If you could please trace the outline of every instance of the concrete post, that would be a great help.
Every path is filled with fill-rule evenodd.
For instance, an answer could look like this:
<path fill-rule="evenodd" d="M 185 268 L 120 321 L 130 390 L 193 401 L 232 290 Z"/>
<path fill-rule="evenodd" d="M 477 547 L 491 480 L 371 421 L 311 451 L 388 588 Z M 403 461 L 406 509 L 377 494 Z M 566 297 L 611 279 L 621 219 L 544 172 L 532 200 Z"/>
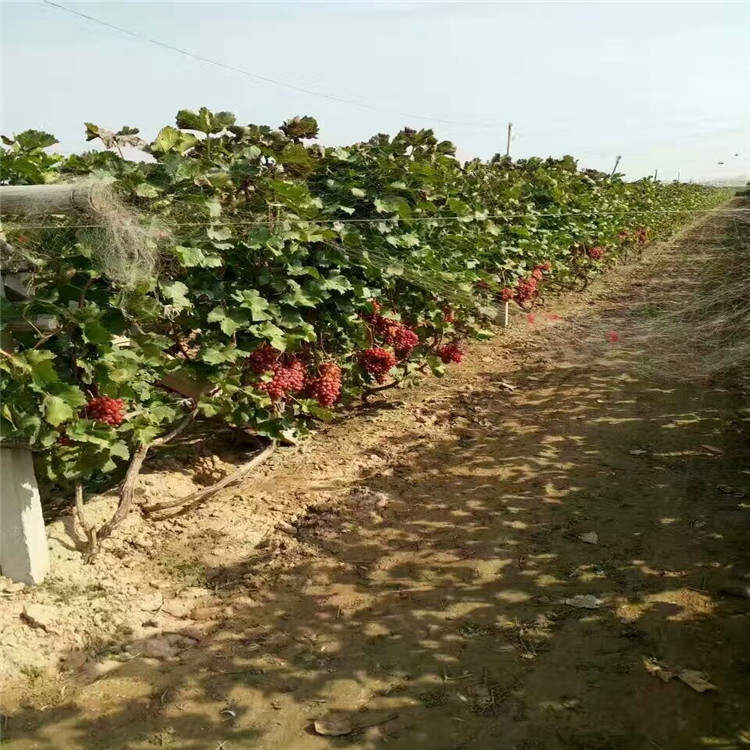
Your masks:
<path fill-rule="evenodd" d="M 16 582 L 34 585 L 43 581 L 49 569 L 49 555 L 39 492 L 35 476 L 31 451 L 19 448 L 1 448 L 0 453 L 0 566 L 4 575 Z"/>
<path fill-rule="evenodd" d="M 0 567 L 4 575 L 16 582 L 35 584 L 43 581 L 49 569 L 49 554 L 39 492 L 34 470 L 32 453 L 25 449 L 0 447 Z M 3 330 L 0 334 L 0 345 L 11 352 L 14 347 L 12 333 Z M 4 297 L 5 284 L 9 281 L 0 274 L 0 298 Z"/>
<path fill-rule="evenodd" d="M 18 186 L 0 186 L 0 215 L 28 214 L 42 216 L 60 213 L 66 214 L 91 211 L 97 186 L 93 183 L 82 182 L 78 183 L 50 184 Z"/>

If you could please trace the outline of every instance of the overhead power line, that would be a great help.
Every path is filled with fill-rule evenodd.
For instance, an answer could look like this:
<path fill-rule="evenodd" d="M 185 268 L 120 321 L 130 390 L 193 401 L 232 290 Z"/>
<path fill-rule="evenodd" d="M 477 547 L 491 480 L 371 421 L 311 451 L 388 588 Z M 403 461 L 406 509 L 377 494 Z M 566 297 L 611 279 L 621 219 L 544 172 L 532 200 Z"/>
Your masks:
<path fill-rule="evenodd" d="M 43 3 L 96 24 L 187 57 L 191 59 L 240 74 L 260 82 L 336 102 L 371 110 L 437 123 L 498 130 L 507 127 L 502 125 L 456 120 L 415 114 L 413 113 L 386 109 L 366 102 L 333 95 L 310 89 L 284 81 L 266 76 L 207 57 L 142 34 L 79 11 L 71 9 L 52 0 L 43 0 Z"/>

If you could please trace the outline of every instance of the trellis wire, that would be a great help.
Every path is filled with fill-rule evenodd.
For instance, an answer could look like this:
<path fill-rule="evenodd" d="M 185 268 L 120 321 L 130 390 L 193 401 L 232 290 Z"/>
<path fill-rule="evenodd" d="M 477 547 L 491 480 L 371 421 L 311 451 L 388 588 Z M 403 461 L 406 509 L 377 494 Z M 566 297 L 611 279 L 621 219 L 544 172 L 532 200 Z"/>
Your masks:
<path fill-rule="evenodd" d="M 477 216 L 465 215 L 459 216 L 409 217 L 391 216 L 376 218 L 358 218 L 310 219 L 295 217 L 287 217 L 276 219 L 265 219 L 243 220 L 221 219 L 190 222 L 173 222 L 163 220 L 168 227 L 189 227 L 230 225 L 235 226 L 273 226 L 285 223 L 324 225 L 347 224 L 368 224 L 449 221 L 459 221 L 465 223 L 501 219 L 526 218 L 550 218 L 576 216 L 628 216 L 715 213 L 740 213 L 750 214 L 750 208 L 710 208 L 708 209 L 681 209 L 659 210 L 646 209 L 635 211 L 592 211 L 546 212 L 524 212 L 496 214 Z M 12 225 L 13 229 L 24 230 L 44 229 L 49 230 L 99 228 L 104 224 L 83 224 L 47 225 L 18 223 L 14 221 Z"/>

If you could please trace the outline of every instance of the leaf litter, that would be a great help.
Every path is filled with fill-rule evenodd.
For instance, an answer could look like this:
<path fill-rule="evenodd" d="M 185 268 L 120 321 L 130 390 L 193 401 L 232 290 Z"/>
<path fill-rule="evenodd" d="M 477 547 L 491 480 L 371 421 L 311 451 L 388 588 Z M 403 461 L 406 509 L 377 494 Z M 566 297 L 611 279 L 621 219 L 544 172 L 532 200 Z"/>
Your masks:
<path fill-rule="evenodd" d="M 707 691 L 718 690 L 716 686 L 709 682 L 709 677 L 706 673 L 695 670 L 687 669 L 680 667 L 670 666 L 653 658 L 644 658 L 644 666 L 649 674 L 659 678 L 662 682 L 667 683 L 671 681 L 675 678 L 687 685 L 696 692 L 702 693 Z"/>
<path fill-rule="evenodd" d="M 587 594 L 585 595 L 579 595 L 569 598 L 563 599 L 562 603 L 578 608 L 589 609 L 599 609 L 604 603 L 602 600 L 591 594 Z"/>
<path fill-rule="evenodd" d="M 594 545 L 598 544 L 598 540 L 599 541 L 597 532 L 592 531 L 579 535 L 578 538 L 579 540 L 585 543 Z"/>

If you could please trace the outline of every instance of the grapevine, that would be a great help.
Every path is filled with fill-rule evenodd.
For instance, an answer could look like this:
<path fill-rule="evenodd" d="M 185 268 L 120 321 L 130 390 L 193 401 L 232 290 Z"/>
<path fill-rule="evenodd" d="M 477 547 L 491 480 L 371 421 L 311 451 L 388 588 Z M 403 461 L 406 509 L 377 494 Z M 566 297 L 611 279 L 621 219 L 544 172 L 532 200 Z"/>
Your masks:
<path fill-rule="evenodd" d="M 16 349 L 0 356 L 1 438 L 32 448 L 51 485 L 66 490 L 144 460 L 147 449 L 193 413 L 220 419 L 273 442 L 301 430 L 317 409 L 352 400 L 393 374 L 393 383 L 431 367 L 436 374 L 464 357 L 463 340 L 488 336 L 498 301 L 534 305 L 551 276 L 558 288 L 572 289 L 636 247 L 671 236 L 691 213 L 719 205 L 729 194 L 707 186 L 639 180 L 625 183 L 619 176 L 580 170 L 574 158 L 464 161 L 455 157 L 455 147 L 429 130 L 407 130 L 340 148 L 315 143 L 319 126 L 311 116 L 290 117 L 278 128 L 238 124 L 232 113 L 184 110 L 147 145 L 148 158 L 127 159 L 109 148 L 66 156 L 53 153 L 55 137 L 34 129 L 3 140 L 0 181 L 20 185 L 102 179 L 157 233 L 150 237 L 160 254 L 152 277 L 137 289 L 125 289 L 96 253 L 81 254 L 92 236 L 81 217 L 45 216 L 36 229 L 12 218 L 3 224 L 8 246 L 34 264 L 34 296 L 27 300 L 4 300 L 2 328 L 19 319 L 55 316 L 59 330 L 15 332 Z M 202 385 L 195 403 L 168 390 L 177 374 Z M 501 222 L 486 217 L 518 213 L 518 196 L 523 196 L 523 214 Z M 89 137 L 105 131 L 89 124 Z"/>

